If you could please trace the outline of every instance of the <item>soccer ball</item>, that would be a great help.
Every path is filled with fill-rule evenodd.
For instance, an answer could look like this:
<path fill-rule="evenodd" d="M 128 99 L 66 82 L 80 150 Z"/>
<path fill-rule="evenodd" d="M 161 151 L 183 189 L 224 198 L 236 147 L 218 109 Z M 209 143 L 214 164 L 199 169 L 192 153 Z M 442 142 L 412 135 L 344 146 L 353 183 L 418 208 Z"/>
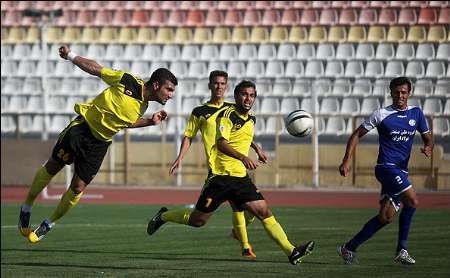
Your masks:
<path fill-rule="evenodd" d="M 310 134 L 312 130 L 313 126 L 313 119 L 311 114 L 303 110 L 295 110 L 286 116 L 285 121 L 285 125 L 287 130 L 290 135 L 297 137 L 304 137 Z"/>

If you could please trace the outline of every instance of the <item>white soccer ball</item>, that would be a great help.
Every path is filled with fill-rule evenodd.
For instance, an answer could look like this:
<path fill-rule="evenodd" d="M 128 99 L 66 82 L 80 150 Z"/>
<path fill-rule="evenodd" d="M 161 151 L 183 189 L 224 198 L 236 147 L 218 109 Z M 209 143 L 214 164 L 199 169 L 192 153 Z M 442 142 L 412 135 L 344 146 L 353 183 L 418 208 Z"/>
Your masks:
<path fill-rule="evenodd" d="M 311 114 L 303 110 L 295 110 L 286 116 L 285 121 L 285 125 L 287 130 L 290 135 L 297 137 L 304 137 L 310 134 L 312 130 L 313 126 L 313 119 Z"/>

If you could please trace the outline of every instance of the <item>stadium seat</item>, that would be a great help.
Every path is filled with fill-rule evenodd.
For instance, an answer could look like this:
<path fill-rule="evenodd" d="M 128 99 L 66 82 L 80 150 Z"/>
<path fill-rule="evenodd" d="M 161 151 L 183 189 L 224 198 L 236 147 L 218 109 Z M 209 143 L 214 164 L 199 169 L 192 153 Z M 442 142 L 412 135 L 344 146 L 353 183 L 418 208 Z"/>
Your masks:
<path fill-rule="evenodd" d="M 87 50 L 86 57 L 90 59 L 96 60 L 100 60 L 104 58 L 106 54 L 106 52 L 105 45 L 99 44 L 89 44 L 87 48 Z"/>
<path fill-rule="evenodd" d="M 333 83 L 333 85 L 331 93 L 332 95 L 341 97 L 342 96 L 346 96 L 350 94 L 351 94 L 352 86 L 352 81 L 348 78 L 336 78 Z"/>
<path fill-rule="evenodd" d="M 450 6 L 449 8 L 448 3 L 447 1 L 447 6 L 441 7 L 439 14 L 438 20 L 438 24 L 450 24 Z M 429 1 L 432 2 L 434 1 Z"/>
<path fill-rule="evenodd" d="M 99 28 L 91 27 L 86 27 L 82 29 L 81 33 L 80 42 L 87 44 L 97 43 L 100 36 L 100 30 Z"/>
<path fill-rule="evenodd" d="M 162 60 L 175 61 L 180 59 L 181 55 L 181 50 L 179 45 L 173 44 L 165 44 L 164 46 L 163 44 L 161 58 Z"/>
<path fill-rule="evenodd" d="M 372 94 L 375 96 L 383 97 L 389 93 L 389 85 L 390 79 L 386 78 L 377 78 L 373 84 L 372 90 Z"/>
<path fill-rule="evenodd" d="M 438 98 L 425 98 L 423 106 L 423 111 L 425 115 L 439 115 L 443 112 L 443 108 L 441 100 Z"/>
<path fill-rule="evenodd" d="M 185 61 L 189 61 L 196 60 L 200 58 L 200 50 L 198 45 L 184 45 L 182 48 L 181 55 L 181 59 Z"/>
<path fill-rule="evenodd" d="M 227 69 L 227 67 L 226 62 L 222 61 L 217 61 L 211 60 L 208 65 L 208 69 L 207 71 L 208 73 L 213 71 L 215 70 L 219 70 L 226 71 Z"/>
<path fill-rule="evenodd" d="M 359 114 L 360 112 L 360 104 L 358 98 L 352 97 L 346 97 L 342 99 L 341 111 L 339 111 L 343 114 Z"/>
<path fill-rule="evenodd" d="M 241 60 L 253 60 L 257 59 L 258 55 L 257 45 L 255 44 L 241 44 L 240 48 L 239 49 L 238 58 Z"/>
<path fill-rule="evenodd" d="M 252 43 L 267 43 L 269 40 L 270 35 L 268 27 L 260 27 L 256 26 L 258 27 L 253 27 L 251 30 L 250 37 L 249 41 Z"/>
<path fill-rule="evenodd" d="M 260 25 L 262 17 L 260 10 L 252 9 L 247 9 L 244 11 L 244 15 L 242 21 L 242 25 L 245 26 L 250 26 L 248 27 L 256 26 Z"/>
<path fill-rule="evenodd" d="M 180 27 L 184 25 L 185 24 L 186 16 L 186 12 L 183 10 L 178 9 L 174 9 L 169 12 L 169 15 L 167 19 L 166 26 L 173 27 Z"/>
<path fill-rule="evenodd" d="M 259 96 L 263 96 L 263 97 L 272 95 L 273 88 L 273 84 L 272 79 L 263 77 L 258 78 L 254 77 L 251 79 L 255 80 L 255 82 L 258 93 Z M 259 109 L 261 108 L 260 106 Z"/>
<path fill-rule="evenodd" d="M 140 43 L 144 44 L 153 43 L 155 42 L 156 34 L 156 32 L 154 28 L 153 28 L 142 27 L 137 29 L 136 43 Z"/>
<path fill-rule="evenodd" d="M 30 94 L 42 94 L 43 90 L 42 85 L 42 79 L 37 77 L 26 77 L 23 82 L 22 93 L 25 94 L 29 95 Z"/>
<path fill-rule="evenodd" d="M 397 61 L 393 60 L 395 61 L 389 61 L 386 63 L 385 72 L 385 77 L 392 78 L 402 76 L 406 75 L 405 74 L 405 70 L 404 65 L 402 61 Z"/>
<path fill-rule="evenodd" d="M 447 36 L 448 28 L 445 27 L 447 26 L 441 25 L 432 25 L 434 26 L 430 26 L 428 30 L 428 34 L 426 39 L 428 42 L 432 42 L 436 43 L 437 42 L 442 43 L 446 41 L 448 41 Z"/>
<path fill-rule="evenodd" d="M 298 46 L 297 55 L 297 59 L 302 60 L 306 60 L 315 59 L 316 55 L 316 53 L 315 44 L 312 44 L 309 43 L 305 44 L 301 44 Z"/>
<path fill-rule="evenodd" d="M 206 17 L 204 21 L 204 25 L 208 27 L 213 27 L 220 26 L 224 24 L 225 14 L 222 10 L 216 9 L 212 9 L 210 8 L 206 10 Z M 203 2 L 205 1 L 200 1 Z"/>
<path fill-rule="evenodd" d="M 280 110 L 280 104 L 277 98 L 271 97 L 264 97 L 261 102 L 261 106 L 259 112 L 265 114 L 278 113 Z"/>
<path fill-rule="evenodd" d="M 193 34 L 191 28 L 182 27 L 178 27 L 175 32 L 173 40 L 173 43 L 178 44 L 185 44 L 190 43 L 192 42 Z"/>
<path fill-rule="evenodd" d="M 232 27 L 233 26 L 237 26 L 241 25 L 243 19 L 243 15 L 240 10 L 234 9 L 228 9 L 225 14 L 224 20 L 223 23 L 224 26 L 228 26 Z"/>
<path fill-rule="evenodd" d="M 278 49 L 277 56 L 278 61 L 279 60 L 288 60 L 296 58 L 297 53 L 296 52 L 296 48 L 294 44 L 287 43 L 283 43 L 282 45 L 281 43 Z"/>
<path fill-rule="evenodd" d="M 428 78 L 418 78 L 413 85 L 412 91 L 414 96 L 419 96 L 417 97 L 426 96 L 431 96 L 433 92 L 434 86 L 432 79 Z"/>
<path fill-rule="evenodd" d="M 12 95 L 9 102 L 9 108 L 6 110 L 12 112 L 22 111 L 26 109 L 28 100 L 27 102 L 28 97 L 21 95 Z"/>
<path fill-rule="evenodd" d="M 376 78 L 378 78 L 384 76 L 384 66 L 382 61 L 378 60 L 367 61 L 365 72 L 365 77 Z"/>
<path fill-rule="evenodd" d="M 266 125 L 266 134 L 271 135 L 280 134 L 284 129 L 285 131 L 284 122 L 281 118 L 273 116 L 271 116 L 267 118 Z"/>
<path fill-rule="evenodd" d="M 331 91 L 332 86 L 332 82 L 330 78 L 319 78 L 312 81 L 312 87 L 314 91 L 314 93 L 318 96 L 325 96 L 325 97 L 329 95 Z"/>
<path fill-rule="evenodd" d="M 182 113 L 190 114 L 194 108 L 200 105 L 201 103 L 200 99 L 197 97 L 184 97 L 182 103 Z"/>
<path fill-rule="evenodd" d="M 387 39 L 386 28 L 383 26 L 375 25 L 377 26 L 370 26 L 368 32 L 367 38 L 367 42 L 371 42 L 376 43 L 385 41 Z"/>
<path fill-rule="evenodd" d="M 449 115 L 450 117 L 450 100 L 448 97 L 447 100 L 446 100 L 443 112 L 444 115 Z"/>
<path fill-rule="evenodd" d="M 298 60 L 289 60 L 291 61 L 287 61 L 285 71 L 285 77 L 294 78 L 302 77 L 304 75 L 305 71 L 304 66 L 302 62 Z"/>
<path fill-rule="evenodd" d="M 346 77 L 360 77 L 364 75 L 364 67 L 362 61 L 356 60 L 352 60 L 347 63 L 344 75 Z"/>
<path fill-rule="evenodd" d="M 308 38 L 308 42 L 311 43 L 321 43 L 326 41 L 328 36 L 327 35 L 327 29 L 323 26 L 312 26 L 309 31 Z"/>
<path fill-rule="evenodd" d="M 419 43 L 425 41 L 427 37 L 427 32 L 425 27 L 423 26 L 411 26 L 409 29 L 407 37 L 407 41 L 412 42 Z"/>
<path fill-rule="evenodd" d="M 265 76 L 268 77 L 275 78 L 279 78 L 284 77 L 284 63 L 281 61 L 276 60 L 272 60 L 267 62 L 266 67 Z"/>
<path fill-rule="evenodd" d="M 24 41 L 26 37 L 26 31 L 25 27 L 10 27 L 9 30 L 7 38 L 4 42 L 11 43 L 15 44 L 24 42 Z M 4 30 L 3 27 L 2 30 Z"/>
<path fill-rule="evenodd" d="M 428 64 L 426 70 L 426 77 L 437 78 L 441 78 L 445 77 L 446 69 L 443 61 L 435 60 L 428 62 Z"/>
<path fill-rule="evenodd" d="M 269 42 L 274 43 L 280 43 L 280 44 L 288 41 L 289 37 L 289 32 L 287 28 L 288 27 L 280 26 L 275 26 L 271 29 L 270 33 Z"/>
<path fill-rule="evenodd" d="M 268 43 L 263 43 L 265 44 L 260 44 L 259 46 L 257 58 L 260 60 L 266 61 L 268 60 L 272 60 L 276 58 L 277 54 L 276 46 L 274 44 Z"/>
<path fill-rule="evenodd" d="M 18 64 L 18 62 L 11 60 L 3 60 L 2 58 L 1 65 L 1 76 L 17 76 Z"/>
<path fill-rule="evenodd" d="M 308 78 L 296 78 L 293 84 L 292 93 L 293 96 L 302 96 L 302 97 L 311 95 L 311 80 Z"/>
<path fill-rule="evenodd" d="M 205 21 L 205 15 L 203 11 L 201 11 L 203 10 L 193 9 L 188 11 L 184 24 L 184 26 L 197 27 L 204 25 Z"/>
<path fill-rule="evenodd" d="M 429 7 L 425 7 L 420 9 L 418 20 L 418 24 L 436 24 L 438 19 L 438 13 L 436 9 L 437 8 Z"/>
<path fill-rule="evenodd" d="M 319 14 L 317 10 L 315 9 L 303 9 L 300 18 L 300 25 L 305 26 L 315 26 L 315 25 L 319 24 Z"/>
<path fill-rule="evenodd" d="M 398 24 L 407 25 L 415 25 L 417 22 L 418 18 L 415 7 L 413 8 L 407 7 L 409 8 L 404 8 L 400 9 L 398 19 Z"/>
<path fill-rule="evenodd" d="M 393 25 L 397 24 L 398 19 L 397 18 L 397 10 L 393 8 L 383 8 L 385 9 L 381 9 L 380 12 L 378 20 L 378 24 L 387 25 Z"/>
<path fill-rule="evenodd" d="M 133 43 L 137 43 L 138 34 L 138 30 L 139 29 L 126 27 L 122 27 L 118 30 L 118 34 L 116 40 L 118 43 L 127 44 Z"/>
<path fill-rule="evenodd" d="M 376 9 L 367 7 L 369 8 L 362 8 L 360 11 L 359 16 L 358 23 L 362 25 L 372 25 L 378 23 L 378 14 Z"/>
<path fill-rule="evenodd" d="M 450 94 L 450 79 L 448 78 L 444 78 L 446 79 L 438 79 L 436 82 L 434 91 L 434 95 L 443 96 L 449 96 Z"/>
<path fill-rule="evenodd" d="M 349 60 L 355 58 L 355 51 L 356 53 L 355 47 L 353 44 L 347 43 L 341 43 L 337 45 L 336 54 L 336 59 Z"/>
<path fill-rule="evenodd" d="M 339 16 L 337 10 L 332 8 L 325 8 L 321 10 L 319 18 L 319 24 L 324 25 L 329 25 L 329 26 L 337 24 L 339 21 Z"/>
<path fill-rule="evenodd" d="M 338 99 L 334 97 L 327 97 L 323 99 L 320 106 L 320 113 L 324 113 L 328 114 L 331 113 L 333 113 L 331 114 L 340 112 L 340 104 Z"/>
<path fill-rule="evenodd" d="M 26 77 L 30 75 L 35 75 L 36 67 L 36 63 L 32 61 L 28 60 L 24 60 L 20 61 L 17 68 L 17 73 L 16 71 L 15 75 L 21 77 Z"/>
<path fill-rule="evenodd" d="M 228 75 L 238 79 L 246 75 L 246 67 L 244 62 L 240 61 L 230 61 L 228 65 Z"/>
<path fill-rule="evenodd" d="M 215 29 L 214 27 L 213 33 L 212 42 L 215 43 L 221 44 L 230 42 L 231 40 L 232 34 L 229 28 L 227 27 L 216 27 Z"/>
<path fill-rule="evenodd" d="M 364 98 L 361 105 L 361 114 L 365 115 L 369 115 L 381 106 L 378 98 Z"/>
<path fill-rule="evenodd" d="M 347 40 L 347 32 L 345 27 L 341 26 L 331 26 L 329 30 L 328 37 L 327 41 L 329 42 L 338 43 L 343 42 Z"/>
<path fill-rule="evenodd" d="M 312 98 L 306 97 L 308 98 L 303 98 L 301 102 L 300 109 L 311 112 L 313 112 L 314 107 L 312 102 L 311 99 Z M 316 111 L 319 111 L 319 103 L 317 102 L 316 101 L 315 106 Z"/>
<path fill-rule="evenodd" d="M 303 26 L 293 26 L 290 31 L 289 33 L 289 37 L 288 41 L 291 43 L 303 43 L 307 41 L 308 36 L 307 29 Z"/>
<path fill-rule="evenodd" d="M 210 44 L 203 44 L 201 47 L 200 54 L 195 55 L 193 59 L 191 60 L 195 60 L 199 58 L 202 60 L 206 60 L 207 61 L 211 60 L 215 60 L 219 59 L 219 52 L 218 45 Z"/>
<path fill-rule="evenodd" d="M 204 103 L 205 102 L 208 100 L 209 100 L 210 92 L 208 86 L 209 80 L 206 78 L 201 78 L 199 79 L 195 79 L 194 93 L 195 95 L 204 96 L 209 96 L 205 99 Z"/>
<path fill-rule="evenodd" d="M 268 9 L 264 10 L 260 24 L 266 26 L 270 26 L 279 25 L 281 21 L 281 15 L 279 10 L 273 9 Z M 263 1 L 259 1 L 257 2 L 261 2 Z M 257 24 L 256 21 L 255 24 Z"/>
<path fill-rule="evenodd" d="M 376 59 L 385 60 L 389 60 L 394 58 L 395 56 L 395 51 L 394 44 L 392 43 L 380 43 L 377 48 L 375 57 Z"/>
<path fill-rule="evenodd" d="M 346 130 L 346 124 L 344 118 L 335 116 L 331 117 L 330 116 L 327 120 L 327 124 L 325 129 L 324 134 L 331 135 L 335 135 L 339 136 L 345 134 Z"/>
<path fill-rule="evenodd" d="M 397 59 L 401 59 L 408 60 L 414 59 L 415 55 L 415 46 L 411 43 L 400 43 L 398 45 L 395 58 Z"/>
<path fill-rule="evenodd" d="M 450 135 L 450 123 L 449 119 L 443 118 L 433 118 L 433 135 L 441 136 L 445 137 Z"/>
<path fill-rule="evenodd" d="M 273 92 L 272 92 L 274 95 L 289 96 L 292 94 L 292 85 L 290 79 L 286 78 L 276 78 L 273 84 Z"/>
<path fill-rule="evenodd" d="M 27 44 L 15 44 L 14 47 L 14 49 L 12 53 L 12 59 L 21 60 L 26 60 L 29 58 L 31 51 L 31 45 Z M 3 45 L 2 46 L 3 48 Z"/>
<path fill-rule="evenodd" d="M 104 56 L 104 59 L 109 60 L 114 60 L 119 58 L 123 56 L 124 50 L 123 46 L 119 44 L 110 44 L 106 46 L 106 52 Z"/>
<path fill-rule="evenodd" d="M 239 51 L 238 46 L 235 44 L 222 44 L 221 48 L 220 46 L 219 59 L 221 60 L 230 61 L 236 59 L 238 59 Z M 203 49 L 202 47 L 202 51 L 203 53 Z"/>
<path fill-rule="evenodd" d="M 120 70 L 130 72 L 131 70 L 131 62 L 127 61 L 121 61 L 117 60 L 113 62 L 112 67 L 112 68 L 116 70 Z M 80 77 L 84 75 L 79 75 Z"/>
<path fill-rule="evenodd" d="M 199 44 L 205 44 L 211 42 L 213 34 L 212 33 L 212 29 L 205 27 L 198 27 L 196 28 L 195 28 L 192 40 L 192 43 Z"/>
<path fill-rule="evenodd" d="M 416 58 L 417 59 L 425 60 L 429 60 L 434 59 L 435 55 L 435 52 L 434 45 L 430 43 L 419 43 L 417 47 Z"/>
<path fill-rule="evenodd" d="M 334 44 L 326 43 L 322 43 L 317 46 L 316 57 L 318 59 L 324 59 L 322 60 L 330 59 L 334 59 L 335 57 L 335 51 Z"/>
<path fill-rule="evenodd" d="M 142 54 L 143 54 L 142 47 L 141 45 L 137 44 L 130 44 L 125 46 L 123 55 L 122 56 L 117 58 L 121 58 L 125 60 L 135 60 L 140 59 Z"/>
<path fill-rule="evenodd" d="M 325 76 L 328 77 L 334 78 L 338 77 L 342 77 L 344 74 L 344 63 L 340 60 L 331 60 L 327 62 L 325 70 Z"/>
<path fill-rule="evenodd" d="M 168 27 L 159 27 L 156 32 L 155 40 L 155 43 L 161 44 L 165 44 L 172 43 L 174 39 L 175 34 L 173 29 Z"/>
<path fill-rule="evenodd" d="M 361 43 L 357 45 L 355 57 L 357 59 L 365 59 L 369 60 L 375 58 L 375 49 L 373 44 L 371 43 Z"/>
<path fill-rule="evenodd" d="M 422 61 L 421 61 L 413 60 L 415 61 L 410 61 L 408 62 L 406 67 L 405 74 L 406 76 L 412 79 L 415 78 L 419 78 L 424 76 L 425 72 L 425 67 Z"/>
<path fill-rule="evenodd" d="M 245 27 L 234 27 L 231 34 L 231 42 L 234 43 L 239 43 L 243 44 L 244 43 L 248 43 L 250 40 L 250 32 L 249 28 Z"/>
<path fill-rule="evenodd" d="M 150 63 L 145 61 L 133 61 L 131 65 L 131 70 L 130 68 L 131 73 L 135 74 L 141 78 L 142 79 L 146 80 L 150 75 L 151 74 L 149 70 L 150 66 Z"/>
<path fill-rule="evenodd" d="M 172 61 L 170 65 L 170 70 L 173 74 L 179 78 L 187 78 L 189 73 L 189 69 L 188 71 L 189 66 L 188 62 L 183 61 L 179 60 L 174 60 L 176 61 Z"/>
<path fill-rule="evenodd" d="M 284 97 L 286 98 L 282 98 L 280 106 L 280 113 L 286 115 L 295 110 L 298 110 L 300 107 L 299 99 L 295 97 Z"/>
<path fill-rule="evenodd" d="M 311 60 L 306 63 L 306 65 L 304 75 L 307 77 L 313 77 L 322 76 L 324 73 L 324 66 L 322 61 L 316 60 Z"/>
<path fill-rule="evenodd" d="M 246 72 L 246 77 L 249 78 L 257 78 L 264 77 L 266 72 L 265 67 L 265 63 L 261 61 L 258 61 L 250 60 L 247 65 Z"/>
<path fill-rule="evenodd" d="M 282 14 L 280 23 L 281 25 L 292 26 L 298 25 L 300 20 L 300 10 L 291 8 L 287 8 L 282 10 Z"/>
<path fill-rule="evenodd" d="M 339 22 L 337 23 L 344 25 L 349 25 L 356 24 L 358 21 L 358 14 L 356 9 L 352 8 L 343 8 L 340 12 L 339 18 Z"/>
<path fill-rule="evenodd" d="M 194 78 L 204 78 L 208 77 L 209 73 L 207 70 L 208 70 L 207 62 L 203 61 L 191 61 L 189 66 L 188 75 L 189 77 Z"/>
<path fill-rule="evenodd" d="M 358 43 L 359 43 L 363 42 L 367 40 L 367 36 L 366 29 L 364 26 L 352 26 L 349 28 L 347 42 Z"/>
<path fill-rule="evenodd" d="M 395 25 L 391 25 L 388 30 L 387 36 L 386 40 L 389 42 L 396 43 L 402 42 L 406 40 L 406 31 L 404 26 Z"/>

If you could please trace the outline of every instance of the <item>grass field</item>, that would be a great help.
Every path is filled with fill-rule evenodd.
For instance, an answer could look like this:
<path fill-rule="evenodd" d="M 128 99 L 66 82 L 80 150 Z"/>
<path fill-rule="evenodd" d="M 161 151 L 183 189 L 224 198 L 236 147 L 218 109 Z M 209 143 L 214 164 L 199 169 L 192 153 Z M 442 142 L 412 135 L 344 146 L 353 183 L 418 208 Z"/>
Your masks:
<path fill-rule="evenodd" d="M 357 232 L 368 218 L 377 212 L 373 209 L 345 209 L 282 207 L 273 208 L 274 213 L 292 241 L 303 241 L 313 239 L 317 242 L 315 251 L 299 265 L 292 266 L 276 244 L 267 236 L 260 223 L 256 222 L 249 227 L 249 236 L 257 256 L 256 260 L 250 261 L 241 257 L 238 243 L 228 237 L 230 230 L 231 220 L 229 207 L 221 207 L 207 225 L 198 229 L 180 225 L 166 224 L 150 238 L 146 233 L 147 219 L 160 208 L 155 206 L 133 205 L 103 205 L 81 204 L 64 217 L 42 242 L 32 246 L 19 235 L 16 227 L 19 204 L 1 204 L 1 277 L 210 277 L 400 277 L 450 277 L 450 211 L 443 209 L 419 209 L 416 214 L 410 235 L 410 252 L 418 262 L 413 266 L 398 265 L 392 262 L 397 236 L 397 222 L 385 228 L 358 250 L 359 265 L 346 266 L 336 254 L 336 247 Z M 54 205 L 35 205 L 31 222 L 35 225 L 53 211 Z"/>

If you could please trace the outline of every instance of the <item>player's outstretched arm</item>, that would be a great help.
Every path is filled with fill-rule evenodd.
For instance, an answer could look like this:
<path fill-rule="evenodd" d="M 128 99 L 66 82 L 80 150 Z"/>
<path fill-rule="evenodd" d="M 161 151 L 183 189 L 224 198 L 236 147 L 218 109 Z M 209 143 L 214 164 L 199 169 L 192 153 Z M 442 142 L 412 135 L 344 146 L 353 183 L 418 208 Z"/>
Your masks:
<path fill-rule="evenodd" d="M 422 139 L 424 143 L 424 145 L 421 149 L 421 152 L 425 154 L 425 156 L 430 157 L 431 157 L 433 151 L 434 145 L 433 138 L 431 132 L 426 132 L 428 133 L 421 134 Z"/>
<path fill-rule="evenodd" d="M 163 110 L 160 111 L 155 113 L 154 113 L 151 118 L 141 118 L 136 121 L 136 122 L 129 126 L 129 128 L 133 128 L 144 127 L 153 125 L 157 125 L 167 118 L 167 112 L 166 112 Z"/>
<path fill-rule="evenodd" d="M 357 145 L 359 142 L 359 138 L 360 138 L 366 134 L 369 131 L 362 126 L 359 126 L 352 134 L 349 139 L 347 143 L 346 151 L 342 162 L 339 167 L 339 171 L 341 175 L 342 176 L 346 177 L 348 174 L 350 170 L 350 166 L 351 158 Z"/>
<path fill-rule="evenodd" d="M 256 169 L 258 167 L 258 163 L 255 161 L 239 152 L 229 145 L 227 140 L 221 137 L 217 141 L 217 146 L 220 151 L 225 154 L 241 161 L 247 169 L 252 170 Z"/>
<path fill-rule="evenodd" d="M 74 64 L 84 71 L 90 74 L 95 76 L 100 77 L 101 70 L 104 66 L 99 65 L 96 61 L 88 59 L 78 55 L 70 50 L 70 48 L 66 45 L 64 45 L 59 48 L 59 53 L 60 57 L 64 59 L 69 60 Z"/>
<path fill-rule="evenodd" d="M 258 156 L 258 160 L 265 164 L 268 160 L 268 158 L 266 154 L 262 148 L 257 144 L 253 141 L 252 140 L 251 146 L 254 150 Z"/>
<path fill-rule="evenodd" d="M 181 162 L 185 155 L 189 149 L 191 144 L 192 138 L 185 136 L 184 135 L 178 156 L 174 162 L 173 162 L 169 171 L 169 175 L 174 175 L 176 170 L 178 169 L 181 164 Z"/>

